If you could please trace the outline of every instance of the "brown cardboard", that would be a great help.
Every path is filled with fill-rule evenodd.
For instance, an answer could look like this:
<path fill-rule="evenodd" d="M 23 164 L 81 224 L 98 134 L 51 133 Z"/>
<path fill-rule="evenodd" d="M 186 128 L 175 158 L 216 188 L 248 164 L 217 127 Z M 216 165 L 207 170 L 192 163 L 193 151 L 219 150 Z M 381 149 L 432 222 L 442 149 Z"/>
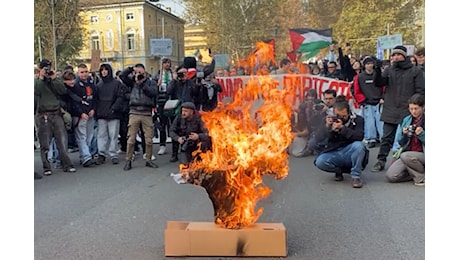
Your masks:
<path fill-rule="evenodd" d="M 286 229 L 282 223 L 257 223 L 251 226 L 240 229 L 228 229 L 222 228 L 211 222 L 192 222 L 168 221 L 165 231 L 165 256 L 280 256 L 284 257 L 287 256 Z"/>

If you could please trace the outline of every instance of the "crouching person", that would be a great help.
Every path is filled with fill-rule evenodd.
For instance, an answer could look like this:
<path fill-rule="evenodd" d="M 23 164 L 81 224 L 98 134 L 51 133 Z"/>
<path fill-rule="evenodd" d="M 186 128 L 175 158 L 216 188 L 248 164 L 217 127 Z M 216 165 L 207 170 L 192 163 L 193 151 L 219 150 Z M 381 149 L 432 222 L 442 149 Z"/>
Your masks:
<path fill-rule="evenodd" d="M 317 138 L 325 144 L 314 162 L 315 166 L 324 171 L 335 173 L 335 181 L 343 181 L 343 173 L 350 173 L 351 175 L 353 188 L 362 188 L 361 173 L 367 164 L 369 152 L 363 143 L 364 129 L 364 121 L 362 117 L 351 113 L 348 102 L 345 101 L 335 102 L 333 109 L 334 115 L 327 115 L 324 122 L 319 128 Z"/>
<path fill-rule="evenodd" d="M 425 157 L 424 153 L 425 147 L 425 122 L 424 107 L 425 105 L 424 96 L 420 94 L 414 94 L 409 100 L 409 108 L 410 114 L 404 118 L 397 134 L 397 140 L 401 146 L 400 151 L 396 154 L 397 160 L 393 162 L 386 172 L 386 176 L 389 182 L 395 182 L 414 181 L 414 184 L 418 186 L 425 186 Z"/>
<path fill-rule="evenodd" d="M 199 149 L 203 152 L 211 149 L 211 140 L 208 131 L 205 127 L 200 115 L 195 112 L 196 109 L 194 103 L 190 102 L 184 102 L 181 107 L 181 117 L 177 116 L 174 120 L 170 128 L 170 136 L 173 141 L 177 141 L 180 145 L 180 162 L 187 165 L 194 160 L 199 158 L 199 154 L 192 154 Z"/>

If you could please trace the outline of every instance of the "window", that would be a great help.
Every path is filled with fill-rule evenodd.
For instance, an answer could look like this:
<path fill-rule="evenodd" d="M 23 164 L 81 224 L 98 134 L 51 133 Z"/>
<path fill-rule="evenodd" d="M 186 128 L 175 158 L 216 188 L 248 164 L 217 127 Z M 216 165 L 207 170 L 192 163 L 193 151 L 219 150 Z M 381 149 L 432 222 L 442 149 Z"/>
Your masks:
<path fill-rule="evenodd" d="M 97 15 L 92 15 L 94 16 L 90 16 L 90 23 L 95 24 L 99 23 L 99 19 Z"/>
<path fill-rule="evenodd" d="M 127 48 L 130 52 L 130 50 L 135 50 L 135 31 L 133 29 L 129 29 L 127 32 L 126 37 L 127 35 Z"/>
<path fill-rule="evenodd" d="M 126 19 L 127 21 L 131 21 L 134 20 L 134 13 L 132 12 L 128 12 L 130 13 L 126 13 Z"/>
<path fill-rule="evenodd" d="M 112 30 L 108 30 L 106 33 L 106 45 L 108 49 L 113 49 L 114 41 L 114 37 L 113 32 Z"/>
<path fill-rule="evenodd" d="M 92 31 L 90 38 L 91 36 L 91 50 L 100 50 L 100 40 L 99 33 L 98 33 L 94 31 L 93 33 Z"/>

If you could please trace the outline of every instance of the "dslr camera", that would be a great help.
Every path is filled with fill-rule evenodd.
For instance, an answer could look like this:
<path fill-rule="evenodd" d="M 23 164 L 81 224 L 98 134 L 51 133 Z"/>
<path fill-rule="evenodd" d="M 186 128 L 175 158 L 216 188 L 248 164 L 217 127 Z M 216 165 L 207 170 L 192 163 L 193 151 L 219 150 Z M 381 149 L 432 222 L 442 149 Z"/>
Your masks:
<path fill-rule="evenodd" d="M 137 74 L 136 76 L 136 80 L 140 81 L 144 79 L 146 77 L 142 74 Z"/>
<path fill-rule="evenodd" d="M 415 133 L 416 125 L 409 125 L 407 129 L 408 130 L 407 135 L 408 137 L 412 137 Z"/>
<path fill-rule="evenodd" d="M 184 79 L 185 77 L 185 73 L 183 72 L 177 72 L 177 79 L 180 80 Z"/>

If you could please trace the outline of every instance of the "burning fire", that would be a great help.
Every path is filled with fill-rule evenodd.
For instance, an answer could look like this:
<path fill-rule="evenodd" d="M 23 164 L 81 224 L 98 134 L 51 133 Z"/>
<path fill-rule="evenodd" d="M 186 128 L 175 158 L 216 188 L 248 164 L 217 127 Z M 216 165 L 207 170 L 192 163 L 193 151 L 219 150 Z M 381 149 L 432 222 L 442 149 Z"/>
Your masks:
<path fill-rule="evenodd" d="M 290 125 L 292 98 L 294 87 L 283 89 L 278 88 L 278 82 L 268 76 L 251 77 L 247 84 L 237 92 L 232 103 L 224 105 L 220 103 L 217 109 L 211 112 L 202 112 L 202 117 L 212 139 L 212 152 L 201 154 L 202 161 L 195 161 L 186 168 L 185 165 L 181 165 L 181 174 L 192 182 L 205 188 L 213 203 L 215 215 L 215 223 L 230 229 L 241 228 L 255 223 L 262 213 L 264 208 L 255 209 L 257 202 L 271 193 L 271 189 L 263 185 L 262 175 L 270 175 L 277 179 L 284 179 L 288 174 L 288 155 L 286 150 L 293 138 Z M 272 46 L 262 42 L 257 44 L 257 52 L 250 56 L 249 61 L 252 68 L 257 62 L 262 63 L 274 59 Z"/>

